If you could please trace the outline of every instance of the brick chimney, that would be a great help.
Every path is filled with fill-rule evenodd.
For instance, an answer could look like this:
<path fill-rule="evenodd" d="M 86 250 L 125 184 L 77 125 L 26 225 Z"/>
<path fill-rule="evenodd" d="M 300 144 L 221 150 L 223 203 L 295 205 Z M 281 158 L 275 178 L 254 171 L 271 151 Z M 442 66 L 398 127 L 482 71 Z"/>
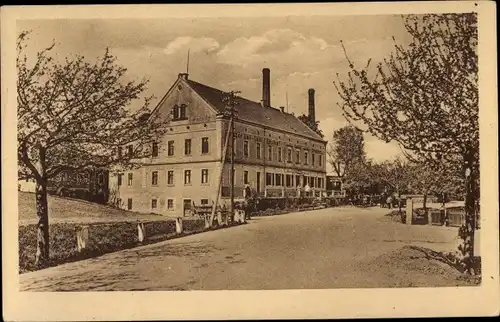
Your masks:
<path fill-rule="evenodd" d="M 179 73 L 179 78 L 186 80 L 188 80 L 188 74 L 186 73 Z"/>
<path fill-rule="evenodd" d="M 311 88 L 311 89 L 308 90 L 308 109 L 309 119 L 311 123 L 311 124 L 315 124 L 316 120 L 315 119 L 315 90 Z"/>
<path fill-rule="evenodd" d="M 262 105 L 265 107 L 269 107 L 271 106 L 270 101 L 270 69 L 265 67 L 262 71 L 263 81 L 262 100 Z"/>

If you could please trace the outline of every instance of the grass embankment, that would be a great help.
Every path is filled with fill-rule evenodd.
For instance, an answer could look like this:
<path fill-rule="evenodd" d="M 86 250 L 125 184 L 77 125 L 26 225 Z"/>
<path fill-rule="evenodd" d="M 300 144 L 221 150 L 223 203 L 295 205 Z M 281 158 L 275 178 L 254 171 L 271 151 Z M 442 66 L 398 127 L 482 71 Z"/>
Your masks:
<path fill-rule="evenodd" d="M 204 231 L 204 220 L 196 218 L 183 219 L 183 225 L 184 233 L 179 235 L 175 231 L 175 220 L 160 215 L 135 213 L 85 201 L 49 196 L 49 235 L 50 255 L 49 266 L 85 259 L 116 251 L 134 247 L 140 245 L 164 240 Z M 37 238 L 35 194 L 19 192 L 19 269 L 21 273 L 38 269 L 35 264 L 36 244 Z M 85 249 L 79 252 L 77 242 L 77 230 L 83 225 L 88 226 L 88 238 Z M 144 222 L 147 239 L 139 243 L 137 221 Z"/>

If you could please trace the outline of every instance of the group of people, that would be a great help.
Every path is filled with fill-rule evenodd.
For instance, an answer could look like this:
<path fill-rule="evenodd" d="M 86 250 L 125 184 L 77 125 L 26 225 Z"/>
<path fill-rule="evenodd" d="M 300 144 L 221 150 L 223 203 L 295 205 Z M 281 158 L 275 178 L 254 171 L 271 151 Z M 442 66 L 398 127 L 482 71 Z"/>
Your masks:
<path fill-rule="evenodd" d="M 346 201 L 348 205 L 353 205 L 358 206 L 369 207 L 377 205 L 381 207 L 390 209 L 398 206 L 399 199 L 392 195 L 353 195 L 355 196 L 348 197 Z"/>

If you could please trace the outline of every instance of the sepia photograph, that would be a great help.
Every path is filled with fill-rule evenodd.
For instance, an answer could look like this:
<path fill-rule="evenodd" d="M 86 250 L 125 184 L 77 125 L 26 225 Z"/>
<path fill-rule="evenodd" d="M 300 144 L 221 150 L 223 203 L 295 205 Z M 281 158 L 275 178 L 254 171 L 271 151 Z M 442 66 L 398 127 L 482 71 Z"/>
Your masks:
<path fill-rule="evenodd" d="M 495 315 L 499 312 L 498 168 L 495 18 L 495 5 L 486 1 L 425 3 L 179 5 L 2 7 L 2 189 L 4 250 L 8 244 L 9 283 L 18 298 L 41 299 L 39 310 L 11 297 L 11 316 L 49 320 L 62 312 L 66 319 L 113 319 L 184 318 L 349 317 Z M 174 313 L 162 303 L 150 311 L 139 307 L 157 302 L 175 305 Z M 309 291 L 319 292 L 316 310 Z M 334 301 L 349 305 L 327 311 Z M 132 313 L 131 303 L 137 303 L 137 313 Z M 373 301 L 360 314 L 364 302 Z M 429 302 L 428 311 L 419 308 Z"/>

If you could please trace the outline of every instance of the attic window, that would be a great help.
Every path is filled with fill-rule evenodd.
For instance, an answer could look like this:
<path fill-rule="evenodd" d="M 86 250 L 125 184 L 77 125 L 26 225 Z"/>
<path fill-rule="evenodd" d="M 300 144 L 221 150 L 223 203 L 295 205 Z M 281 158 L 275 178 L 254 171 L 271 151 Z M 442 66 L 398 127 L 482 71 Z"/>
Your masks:
<path fill-rule="evenodd" d="M 173 120 L 185 120 L 187 119 L 186 114 L 186 106 L 187 105 L 183 104 L 179 106 L 175 104 L 172 110 L 172 116 Z"/>

